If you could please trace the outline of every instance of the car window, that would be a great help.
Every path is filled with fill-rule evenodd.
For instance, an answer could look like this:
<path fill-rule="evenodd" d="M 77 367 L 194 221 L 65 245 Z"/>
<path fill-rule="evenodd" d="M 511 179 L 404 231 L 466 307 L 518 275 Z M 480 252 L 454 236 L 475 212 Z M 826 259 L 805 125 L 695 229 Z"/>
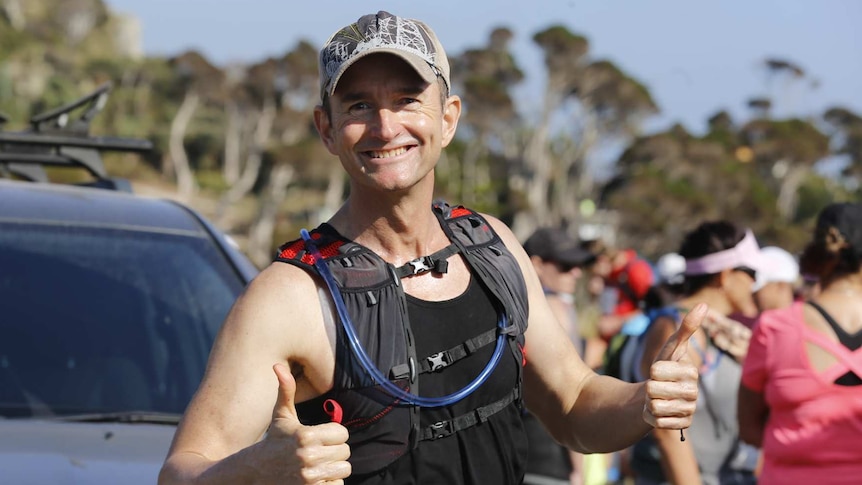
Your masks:
<path fill-rule="evenodd" d="M 129 411 L 181 413 L 202 378 L 212 341 L 229 309 L 245 284 L 212 240 L 201 233 L 120 228 L 69 226 L 62 223 L 0 223 L 0 417 L 56 416 Z"/>

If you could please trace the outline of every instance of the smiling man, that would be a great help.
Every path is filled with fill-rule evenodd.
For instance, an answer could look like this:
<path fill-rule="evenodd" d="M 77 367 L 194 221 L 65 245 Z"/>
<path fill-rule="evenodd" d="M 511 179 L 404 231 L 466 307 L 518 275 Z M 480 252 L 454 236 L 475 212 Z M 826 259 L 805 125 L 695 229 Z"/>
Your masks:
<path fill-rule="evenodd" d="M 606 452 L 630 445 L 654 427 L 680 429 L 689 426 L 697 397 L 697 372 L 685 355 L 689 337 L 698 329 L 706 308 L 695 309 L 659 356 L 646 383 L 630 384 L 595 374 L 584 364 L 551 310 L 530 260 L 511 231 L 496 218 L 434 200 L 434 165 L 454 136 L 461 111 L 461 99 L 451 94 L 448 58 L 433 31 L 421 22 L 380 12 L 364 16 L 332 35 L 320 53 L 321 102 L 313 117 L 324 145 L 339 158 L 350 179 L 350 194 L 338 212 L 328 221 L 281 247 L 275 262 L 259 274 L 235 304 L 213 347 L 207 372 L 182 421 L 160 477 L 160 483 L 396 483 L 497 484 L 520 483 L 524 477 L 526 453 L 521 408 L 525 403 L 559 442 L 578 452 Z"/>

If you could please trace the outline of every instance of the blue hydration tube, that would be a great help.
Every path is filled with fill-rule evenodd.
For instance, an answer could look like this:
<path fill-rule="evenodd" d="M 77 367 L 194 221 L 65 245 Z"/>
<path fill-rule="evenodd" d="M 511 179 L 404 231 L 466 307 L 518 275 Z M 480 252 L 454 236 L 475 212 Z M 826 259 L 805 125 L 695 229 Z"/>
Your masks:
<path fill-rule="evenodd" d="M 385 376 L 379 370 L 366 353 L 360 342 L 348 313 L 341 294 L 336 285 L 335 280 L 325 263 L 316 245 L 312 240 L 306 229 L 301 229 L 301 234 L 314 261 L 315 266 L 325 282 L 334 301 L 338 315 L 346 334 L 351 350 L 364 369 L 388 394 L 409 404 L 424 407 L 438 407 L 447 406 L 457 402 L 471 394 L 486 381 L 499 362 L 506 346 L 506 335 L 501 331 L 497 337 L 494 353 L 485 368 L 466 386 L 457 392 L 441 397 L 422 397 L 404 390 L 394 384 Z M 508 321 L 502 312 L 498 321 L 498 329 L 505 329 Z"/>

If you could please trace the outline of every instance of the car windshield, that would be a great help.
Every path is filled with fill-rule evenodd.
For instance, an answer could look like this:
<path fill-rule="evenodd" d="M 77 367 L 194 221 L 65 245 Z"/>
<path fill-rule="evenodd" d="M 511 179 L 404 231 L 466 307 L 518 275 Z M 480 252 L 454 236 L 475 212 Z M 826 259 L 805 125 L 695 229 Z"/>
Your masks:
<path fill-rule="evenodd" d="M 84 414 L 125 412 L 182 413 L 201 379 L 214 336 L 245 282 L 227 261 L 213 240 L 196 232 L 140 229 L 72 226 L 60 223 L 0 222 L 0 417 L 58 417 Z"/>

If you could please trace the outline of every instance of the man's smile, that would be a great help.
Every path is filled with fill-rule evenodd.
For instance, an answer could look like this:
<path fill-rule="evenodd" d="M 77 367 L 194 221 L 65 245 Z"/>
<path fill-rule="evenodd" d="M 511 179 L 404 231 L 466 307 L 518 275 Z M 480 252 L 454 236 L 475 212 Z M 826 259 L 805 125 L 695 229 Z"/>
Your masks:
<path fill-rule="evenodd" d="M 403 146 L 395 148 L 388 150 L 373 150 L 361 152 L 366 156 L 372 159 L 387 159 L 397 157 L 406 153 L 415 146 Z"/>

